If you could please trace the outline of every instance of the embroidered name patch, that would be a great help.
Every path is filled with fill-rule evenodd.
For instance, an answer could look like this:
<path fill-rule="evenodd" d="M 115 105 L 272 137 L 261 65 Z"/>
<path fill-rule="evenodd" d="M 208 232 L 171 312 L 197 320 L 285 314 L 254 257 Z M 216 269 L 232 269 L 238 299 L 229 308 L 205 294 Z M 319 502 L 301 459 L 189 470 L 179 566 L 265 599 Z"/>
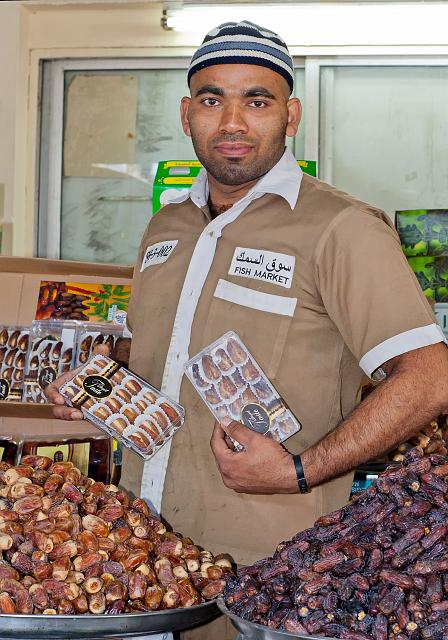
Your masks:
<path fill-rule="evenodd" d="M 168 259 L 178 243 L 178 240 L 170 240 L 161 242 L 148 246 L 142 262 L 140 272 L 144 271 L 147 267 L 163 263 Z"/>
<path fill-rule="evenodd" d="M 248 248 L 237 247 L 234 253 L 229 271 L 229 275 L 244 277 L 270 282 L 286 288 L 291 287 L 295 264 L 295 257 L 285 254 Z"/>

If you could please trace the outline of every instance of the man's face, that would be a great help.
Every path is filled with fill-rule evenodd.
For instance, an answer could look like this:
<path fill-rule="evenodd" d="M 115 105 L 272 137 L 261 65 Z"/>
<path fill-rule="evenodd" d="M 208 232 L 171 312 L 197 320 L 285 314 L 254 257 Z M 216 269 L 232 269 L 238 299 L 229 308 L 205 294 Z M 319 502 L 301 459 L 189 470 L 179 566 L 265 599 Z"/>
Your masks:
<path fill-rule="evenodd" d="M 296 135 L 301 113 L 300 102 L 295 98 L 289 99 L 289 88 L 285 79 L 279 74 L 267 68 L 255 65 L 244 65 L 229 64 L 208 67 L 194 74 L 190 83 L 191 98 L 183 97 L 181 104 L 181 115 L 184 132 L 191 137 L 197 157 L 216 181 L 224 185 L 240 185 L 256 180 L 266 173 L 278 162 L 284 151 L 286 135 L 292 136 Z"/>

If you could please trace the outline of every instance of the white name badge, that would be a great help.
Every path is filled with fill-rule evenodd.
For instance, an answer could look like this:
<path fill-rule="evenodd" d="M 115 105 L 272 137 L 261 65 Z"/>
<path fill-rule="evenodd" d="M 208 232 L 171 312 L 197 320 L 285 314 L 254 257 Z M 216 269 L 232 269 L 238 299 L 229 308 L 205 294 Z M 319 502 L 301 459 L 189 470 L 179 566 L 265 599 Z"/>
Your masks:
<path fill-rule="evenodd" d="M 244 277 L 269 282 L 287 288 L 291 287 L 295 264 L 295 257 L 286 254 L 248 248 L 237 247 L 234 253 L 229 271 L 229 275 Z"/>
<path fill-rule="evenodd" d="M 178 243 L 178 240 L 170 240 L 161 242 L 148 246 L 142 262 L 140 272 L 143 272 L 147 267 L 163 263 L 168 259 Z"/>

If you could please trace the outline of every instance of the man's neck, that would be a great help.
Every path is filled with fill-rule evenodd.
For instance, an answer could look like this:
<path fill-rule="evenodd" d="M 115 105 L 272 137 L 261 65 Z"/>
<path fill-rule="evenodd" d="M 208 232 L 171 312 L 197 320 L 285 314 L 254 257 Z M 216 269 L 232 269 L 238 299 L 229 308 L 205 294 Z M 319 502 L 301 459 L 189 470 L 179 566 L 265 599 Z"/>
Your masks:
<path fill-rule="evenodd" d="M 243 198 L 254 185 L 258 182 L 259 178 L 250 182 L 239 185 L 224 185 L 217 182 L 209 173 L 208 175 L 209 195 L 208 202 L 211 214 L 213 218 L 226 211 L 232 207 L 237 202 Z"/>
<path fill-rule="evenodd" d="M 214 220 L 217 216 L 223 213 L 232 207 L 233 205 L 229 203 L 216 205 L 212 202 L 211 198 L 209 196 L 208 203 L 208 204 L 211 216 Z"/>

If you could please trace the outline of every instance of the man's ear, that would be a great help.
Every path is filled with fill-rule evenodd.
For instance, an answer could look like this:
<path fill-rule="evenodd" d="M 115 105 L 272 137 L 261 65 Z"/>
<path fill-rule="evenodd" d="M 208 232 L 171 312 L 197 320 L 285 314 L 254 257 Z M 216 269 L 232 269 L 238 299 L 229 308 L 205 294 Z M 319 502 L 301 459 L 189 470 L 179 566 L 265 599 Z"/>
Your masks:
<path fill-rule="evenodd" d="M 190 128 L 188 118 L 188 113 L 189 107 L 191 100 L 190 98 L 185 96 L 181 100 L 180 107 L 180 111 L 182 127 L 184 132 L 187 136 L 191 136 Z"/>
<path fill-rule="evenodd" d="M 297 132 L 301 118 L 302 112 L 302 106 L 298 98 L 292 98 L 287 102 L 288 116 L 288 121 L 286 131 L 286 135 L 289 137 L 294 137 Z"/>

